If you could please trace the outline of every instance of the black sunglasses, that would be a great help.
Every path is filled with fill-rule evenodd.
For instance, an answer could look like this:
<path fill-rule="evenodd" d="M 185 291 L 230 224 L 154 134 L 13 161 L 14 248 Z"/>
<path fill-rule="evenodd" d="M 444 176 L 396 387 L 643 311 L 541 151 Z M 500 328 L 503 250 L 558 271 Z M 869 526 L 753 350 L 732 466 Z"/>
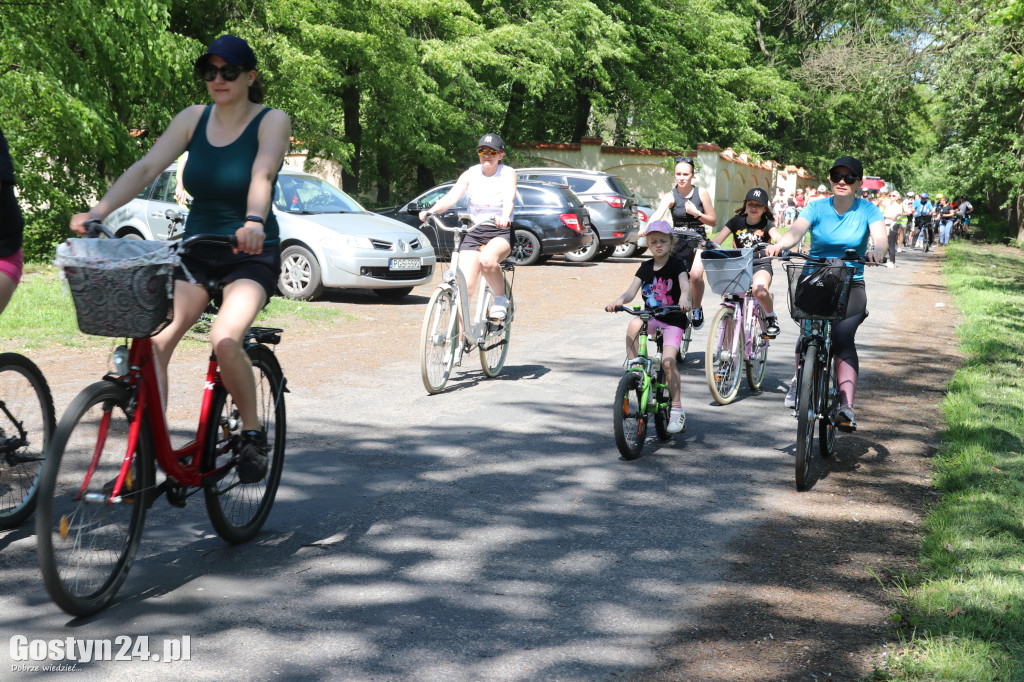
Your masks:
<path fill-rule="evenodd" d="M 851 185 L 861 178 L 851 173 L 841 173 L 837 171 L 830 171 L 829 176 L 831 182 L 836 183 L 843 181 L 848 185 Z"/>
<path fill-rule="evenodd" d="M 692 157 L 687 156 L 685 157 L 675 157 L 673 161 L 677 164 L 681 162 L 685 162 L 693 167 L 695 165 Z"/>
<path fill-rule="evenodd" d="M 221 67 L 217 67 L 212 65 L 207 65 L 201 68 L 200 73 L 201 77 L 207 82 L 211 82 L 215 80 L 218 73 L 222 76 L 224 80 L 229 82 L 234 81 L 242 74 L 245 69 L 240 66 L 227 64 Z"/>

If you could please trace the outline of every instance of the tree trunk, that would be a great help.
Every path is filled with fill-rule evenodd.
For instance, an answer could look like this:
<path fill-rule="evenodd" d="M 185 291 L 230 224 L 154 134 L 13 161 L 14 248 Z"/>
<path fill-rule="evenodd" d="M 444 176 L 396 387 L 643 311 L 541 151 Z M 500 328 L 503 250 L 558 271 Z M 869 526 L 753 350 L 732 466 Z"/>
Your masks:
<path fill-rule="evenodd" d="M 501 129 L 500 134 L 504 140 L 517 139 L 521 139 L 520 129 L 520 125 L 526 92 L 524 85 L 519 80 L 512 83 L 509 102 L 506 111 L 505 117 Z"/>
<path fill-rule="evenodd" d="M 349 163 L 342 170 L 342 189 L 346 192 L 353 195 L 358 194 L 360 167 L 362 129 L 360 119 L 360 93 L 357 82 L 359 71 L 358 67 L 350 66 L 346 73 L 348 77 L 348 83 L 342 91 L 344 123 L 345 136 L 353 145 L 353 155 Z"/>
<path fill-rule="evenodd" d="M 377 186 L 377 202 L 381 205 L 387 205 L 391 203 L 391 191 L 392 173 L 391 168 L 385 160 L 379 154 L 377 165 L 378 175 L 376 184 Z"/>
<path fill-rule="evenodd" d="M 580 83 L 576 91 L 576 103 L 571 141 L 574 144 L 578 144 L 583 136 L 587 135 L 589 128 L 589 119 L 592 106 L 591 101 L 591 97 L 594 85 L 593 79 L 587 78 Z"/>

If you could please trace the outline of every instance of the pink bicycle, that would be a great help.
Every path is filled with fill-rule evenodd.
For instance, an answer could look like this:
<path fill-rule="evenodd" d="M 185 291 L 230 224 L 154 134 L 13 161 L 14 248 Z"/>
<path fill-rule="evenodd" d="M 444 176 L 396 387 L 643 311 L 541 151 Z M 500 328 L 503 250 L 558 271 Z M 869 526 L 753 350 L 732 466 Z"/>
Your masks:
<path fill-rule="evenodd" d="M 769 341 L 774 337 L 767 333 L 766 315 L 753 294 L 751 287 L 754 261 L 752 249 L 704 251 L 702 259 L 710 287 L 714 293 L 724 294 L 724 298 L 709 327 L 705 361 L 706 379 L 713 398 L 720 405 L 730 404 L 736 397 L 739 390 L 741 369 L 745 369 L 747 383 L 752 391 L 758 391 L 764 379 Z"/>

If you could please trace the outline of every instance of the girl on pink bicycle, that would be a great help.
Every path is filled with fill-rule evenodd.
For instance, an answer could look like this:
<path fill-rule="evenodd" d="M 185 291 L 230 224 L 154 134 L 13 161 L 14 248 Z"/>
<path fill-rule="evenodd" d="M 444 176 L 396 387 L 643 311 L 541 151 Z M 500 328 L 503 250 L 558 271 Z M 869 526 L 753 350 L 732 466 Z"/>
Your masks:
<path fill-rule="evenodd" d="M 685 414 L 681 405 L 680 379 L 676 363 L 677 353 L 688 321 L 685 312 L 690 309 L 690 296 L 689 277 L 685 264 L 681 259 L 673 257 L 674 236 L 672 227 L 667 221 L 660 220 L 649 223 L 646 230 L 647 246 L 653 257 L 639 267 L 629 288 L 617 299 L 605 307 L 606 312 L 614 312 L 616 307 L 631 302 L 639 292 L 646 306 L 652 308 L 677 304 L 682 311 L 650 320 L 647 329 L 651 333 L 660 328 L 663 340 L 662 355 L 662 364 L 669 387 L 672 401 L 667 432 L 680 433 L 685 429 Z M 627 329 L 627 355 L 630 360 L 638 356 L 637 337 L 642 325 L 642 320 L 634 316 Z"/>
<path fill-rule="evenodd" d="M 736 210 L 736 214 L 712 240 L 721 245 L 731 233 L 736 248 L 756 248 L 755 258 L 763 258 L 765 246 L 776 242 L 782 237 L 768 210 L 768 193 L 759 187 L 748 191 L 742 206 Z M 754 265 L 752 288 L 754 295 L 766 316 L 766 325 L 765 332 L 772 337 L 777 336 L 780 332 L 777 315 L 774 311 L 772 298 L 769 291 L 772 280 L 772 268 L 769 263 Z"/>

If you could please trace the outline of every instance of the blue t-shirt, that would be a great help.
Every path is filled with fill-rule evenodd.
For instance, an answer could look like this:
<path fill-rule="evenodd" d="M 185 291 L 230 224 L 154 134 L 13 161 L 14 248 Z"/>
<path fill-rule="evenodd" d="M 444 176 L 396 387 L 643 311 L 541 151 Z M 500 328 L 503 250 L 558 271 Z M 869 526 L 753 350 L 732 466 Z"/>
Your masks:
<path fill-rule="evenodd" d="M 854 249 L 862 258 L 866 253 L 870 234 L 869 226 L 873 223 L 883 220 L 883 215 L 879 208 L 870 202 L 856 197 L 852 207 L 839 217 L 834 207 L 834 197 L 827 200 L 811 202 L 799 216 L 810 221 L 811 248 L 810 255 L 815 257 L 834 258 L 843 258 L 846 249 Z M 863 280 L 863 264 L 857 264 L 854 280 Z"/>

